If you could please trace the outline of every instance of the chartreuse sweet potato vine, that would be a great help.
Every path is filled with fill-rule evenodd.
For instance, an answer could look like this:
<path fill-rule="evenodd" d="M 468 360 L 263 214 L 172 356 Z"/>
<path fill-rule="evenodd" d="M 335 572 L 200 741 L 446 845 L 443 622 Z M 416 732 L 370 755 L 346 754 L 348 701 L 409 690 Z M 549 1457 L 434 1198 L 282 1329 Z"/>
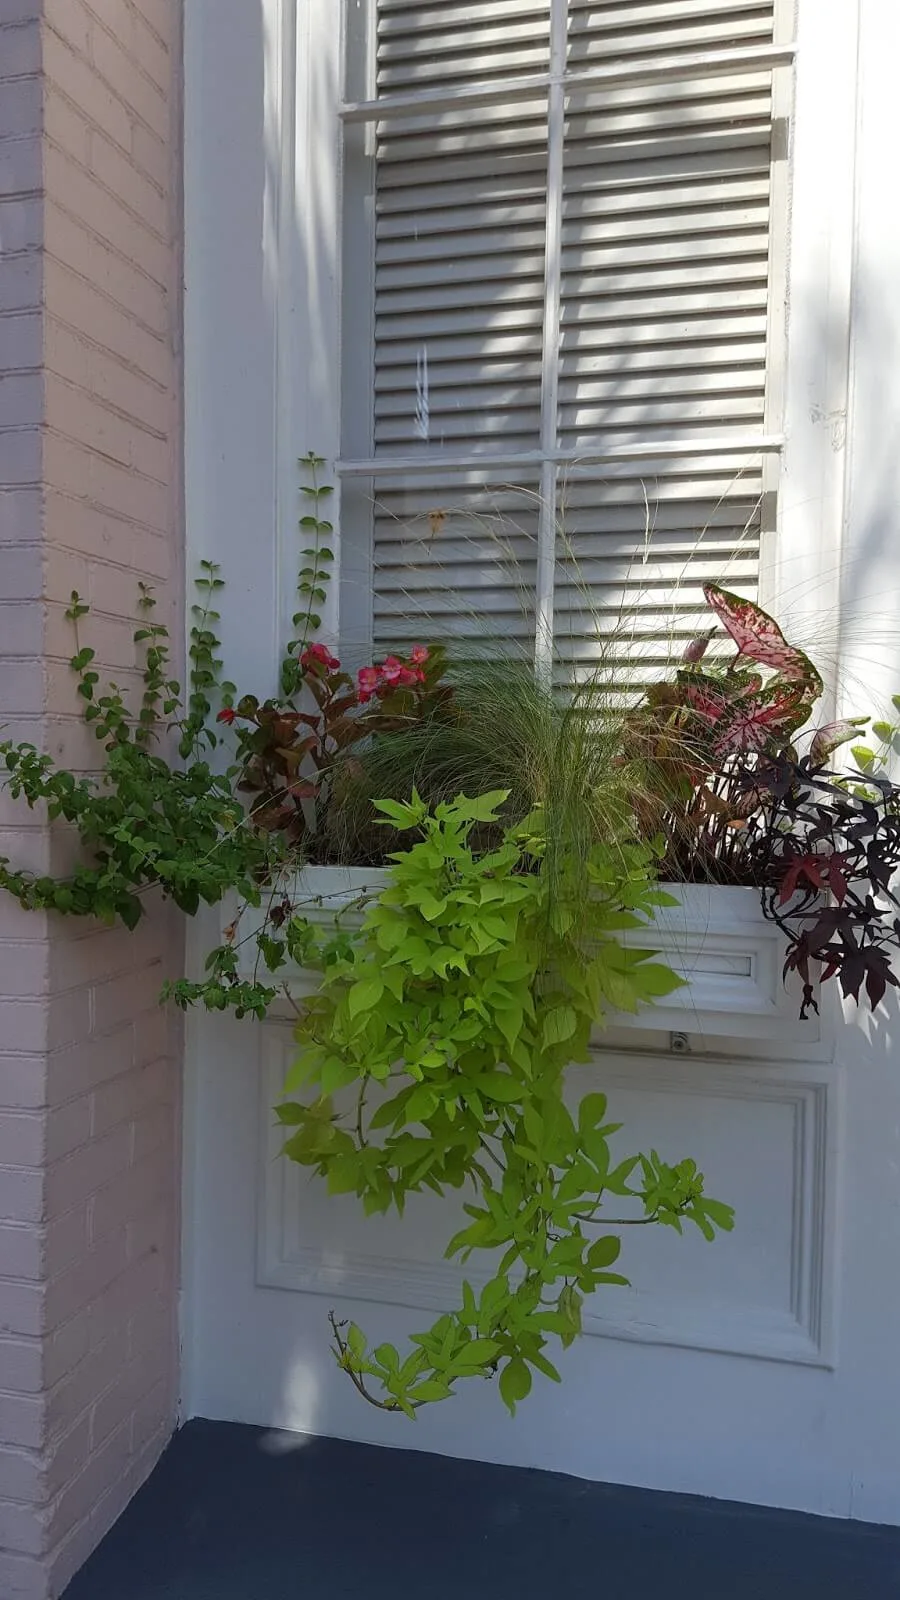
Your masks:
<path fill-rule="evenodd" d="M 606 1007 L 629 1010 L 672 991 L 680 980 L 643 950 L 622 947 L 620 932 L 645 926 L 655 906 L 672 901 L 654 886 L 654 855 L 647 846 L 596 846 L 588 864 L 589 900 L 574 881 L 569 905 L 555 876 L 552 900 L 541 866 L 540 816 L 506 832 L 500 846 L 480 855 L 472 845 L 477 826 L 498 823 L 504 791 L 429 808 L 415 794 L 409 804 L 382 802 L 379 808 L 391 826 L 419 837 L 394 859 L 391 884 L 368 909 L 360 935 L 315 947 L 315 932 L 307 928 L 305 955 L 323 968 L 321 985 L 296 1029 L 300 1048 L 277 1113 L 289 1132 L 284 1153 L 325 1178 L 332 1192 L 355 1192 L 368 1214 L 403 1208 L 410 1193 L 475 1187 L 464 1207 L 468 1222 L 450 1241 L 445 1254 L 463 1259 L 486 1251 L 490 1272 L 479 1288 L 464 1282 L 461 1306 L 412 1339 L 408 1355 L 385 1343 L 371 1349 L 361 1329 L 332 1319 L 337 1362 L 365 1398 L 380 1408 L 413 1416 L 422 1405 L 449 1397 L 461 1378 L 499 1376 L 500 1394 L 512 1413 L 531 1390 L 533 1370 L 559 1380 L 546 1349 L 551 1337 L 568 1346 L 580 1330 L 583 1298 L 601 1285 L 628 1282 L 614 1269 L 621 1249 L 616 1229 L 629 1224 L 696 1225 L 707 1238 L 732 1226 L 732 1209 L 705 1196 L 702 1175 L 690 1159 L 668 1167 L 654 1152 L 613 1161 L 604 1095 L 588 1093 L 572 1115 L 563 1098 L 567 1065 L 589 1059 L 589 1034 Z M 625 1217 L 604 1214 L 608 1196 Z"/>

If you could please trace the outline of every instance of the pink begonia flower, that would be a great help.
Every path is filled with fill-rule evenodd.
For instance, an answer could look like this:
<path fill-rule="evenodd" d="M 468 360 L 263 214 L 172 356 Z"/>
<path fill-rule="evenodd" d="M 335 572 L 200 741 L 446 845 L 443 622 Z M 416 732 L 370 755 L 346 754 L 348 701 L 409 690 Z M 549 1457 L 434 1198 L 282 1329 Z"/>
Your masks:
<path fill-rule="evenodd" d="M 416 645 L 410 652 L 409 660 L 413 666 L 422 666 L 429 658 L 429 650 L 423 645 Z"/>
<path fill-rule="evenodd" d="M 405 670 L 401 662 L 395 656 L 387 656 L 380 667 L 381 676 L 386 684 L 393 686 L 399 683 L 401 679 L 401 675 Z"/>
<path fill-rule="evenodd" d="M 359 669 L 357 676 L 357 696 L 359 704 L 366 704 L 377 694 L 381 686 L 381 681 L 378 669 L 372 665 Z"/>

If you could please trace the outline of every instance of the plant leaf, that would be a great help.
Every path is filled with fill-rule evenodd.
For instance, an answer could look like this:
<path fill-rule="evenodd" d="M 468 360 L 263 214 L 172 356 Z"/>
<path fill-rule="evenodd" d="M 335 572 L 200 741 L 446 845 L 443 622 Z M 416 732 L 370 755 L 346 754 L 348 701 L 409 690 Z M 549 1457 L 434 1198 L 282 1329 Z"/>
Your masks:
<path fill-rule="evenodd" d="M 788 678 L 803 680 L 819 695 L 823 686 L 821 677 L 805 653 L 788 644 L 780 627 L 771 616 L 755 603 L 738 596 L 714 583 L 705 583 L 704 597 L 738 647 L 738 652 L 750 660 L 776 669 Z"/>
<path fill-rule="evenodd" d="M 384 984 L 380 978 L 374 976 L 362 979 L 352 985 L 348 997 L 348 1006 L 351 1017 L 356 1017 L 377 1005 L 384 994 Z"/>

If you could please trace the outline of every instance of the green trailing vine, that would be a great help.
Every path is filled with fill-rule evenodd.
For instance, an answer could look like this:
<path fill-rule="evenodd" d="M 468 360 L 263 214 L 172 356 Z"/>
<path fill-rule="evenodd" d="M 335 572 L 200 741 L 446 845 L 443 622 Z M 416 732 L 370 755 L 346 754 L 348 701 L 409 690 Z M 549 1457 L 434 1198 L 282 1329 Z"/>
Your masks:
<path fill-rule="evenodd" d="M 697 1226 L 707 1239 L 732 1226 L 732 1209 L 705 1196 L 703 1177 L 691 1159 L 668 1165 L 655 1152 L 613 1160 L 610 1143 L 619 1126 L 607 1121 L 605 1096 L 591 1092 L 571 1112 L 563 1095 L 569 1063 L 588 1061 L 590 1036 L 607 1008 L 631 1010 L 671 992 L 682 981 L 643 950 L 623 947 L 621 932 L 647 927 L 656 905 L 674 903 L 654 886 L 655 854 L 647 846 L 596 847 L 587 866 L 590 898 L 572 881 L 568 901 L 542 871 L 541 817 L 507 832 L 500 846 L 481 854 L 472 845 L 477 828 L 499 823 L 503 791 L 430 809 L 414 795 L 412 803 L 381 802 L 386 823 L 417 840 L 395 856 L 390 886 L 367 911 L 359 934 L 325 942 L 302 922 L 302 960 L 322 967 L 322 984 L 296 1027 L 300 1049 L 277 1114 L 288 1133 L 284 1154 L 323 1177 L 332 1193 L 354 1192 L 368 1214 L 403 1208 L 414 1193 L 476 1190 L 462 1208 L 468 1220 L 447 1246 L 446 1255 L 466 1259 L 483 1251 L 490 1264 L 479 1289 L 464 1282 L 461 1306 L 412 1339 L 408 1355 L 386 1342 L 371 1349 L 360 1327 L 331 1318 L 337 1360 L 365 1400 L 412 1417 L 422 1405 L 448 1398 L 462 1379 L 499 1377 L 500 1395 L 512 1413 L 530 1391 L 534 1372 L 559 1380 L 546 1348 L 551 1337 L 567 1347 L 580 1331 L 584 1298 L 602 1285 L 628 1283 L 616 1270 L 622 1240 L 611 1230 L 631 1225 Z M 295 918 L 273 955 L 275 964 L 298 951 Z M 610 1219 L 603 1211 L 609 1197 L 618 1208 Z"/>
<path fill-rule="evenodd" d="M 212 697 L 215 692 L 222 705 L 232 705 L 236 689 L 233 683 L 221 680 L 222 661 L 218 654 L 220 643 L 216 629 L 221 617 L 213 602 L 225 585 L 219 564 L 201 559 L 198 573 L 194 581 L 198 600 L 192 605 L 188 649 L 190 684 L 186 715 L 181 726 L 179 753 L 185 761 L 197 754 L 203 745 L 214 750 L 217 743 L 216 735 L 209 725 L 212 714 Z M 169 703 L 165 713 L 170 716 L 179 708 L 177 701 Z"/>
<path fill-rule="evenodd" d="M 309 452 L 298 464 L 306 471 L 309 481 L 301 485 L 301 494 L 309 507 L 300 518 L 299 527 L 311 541 L 299 551 L 303 562 L 298 574 L 297 591 L 300 607 L 291 620 L 298 633 L 286 646 L 280 673 L 280 684 L 283 695 L 290 699 L 302 687 L 303 673 L 299 659 L 313 635 L 321 626 L 322 620 L 317 608 L 326 601 L 334 554 L 327 540 L 333 535 L 333 524 L 321 515 L 321 507 L 333 493 L 333 487 L 319 483 L 319 472 L 324 463 L 323 458 Z"/>
<path fill-rule="evenodd" d="M 112 682 L 101 692 L 94 651 L 80 644 L 77 627 L 89 608 L 74 591 L 66 614 L 75 632 L 75 650 L 70 663 L 84 707 L 84 719 L 105 746 L 105 768 L 96 778 L 78 778 L 28 743 L 0 742 L 5 786 L 32 807 L 45 803 L 50 822 L 60 818 L 74 827 L 86 859 L 73 873 L 62 879 L 15 870 L 6 858 L 0 859 L 0 884 L 26 908 L 93 917 L 134 928 L 144 912 L 148 891 L 157 890 L 190 916 L 234 890 L 249 901 L 259 903 L 260 886 L 276 868 L 281 855 L 278 839 L 253 829 L 228 777 L 216 773 L 196 751 L 203 724 L 199 708 L 213 686 L 217 641 L 206 619 L 195 640 L 189 701 L 185 709 L 180 682 L 168 676 L 169 653 L 167 628 L 153 620 L 154 597 L 143 585 L 138 599 L 142 619 L 133 636 L 143 653 L 143 694 L 137 716 L 131 715 L 119 688 Z M 152 747 L 164 717 L 180 732 L 180 748 L 189 755 L 183 767 L 173 765 Z M 208 563 L 205 578 L 210 594 L 222 582 Z"/>
<path fill-rule="evenodd" d="M 0 741 L 0 769 L 5 787 L 32 808 L 45 804 L 49 821 L 61 819 L 75 827 L 86 862 L 61 879 L 17 870 L 0 857 L 0 884 L 25 907 L 120 922 L 132 929 L 144 912 L 148 893 L 155 889 L 189 915 L 234 893 L 242 902 L 259 905 L 262 887 L 276 876 L 290 856 L 290 842 L 279 829 L 257 824 L 256 805 L 244 806 L 236 790 L 251 753 L 245 749 L 223 774 L 209 763 L 223 742 L 215 719 L 229 721 L 237 692 L 234 683 L 222 680 L 217 601 L 225 583 L 218 564 L 205 559 L 199 564 L 188 646 L 188 692 L 171 673 L 168 629 L 154 618 L 156 599 L 148 584 L 138 584 L 138 623 L 133 636 L 141 661 L 142 691 L 139 706 L 130 709 L 117 683 L 102 684 L 93 648 L 81 641 L 80 627 L 90 608 L 75 590 L 65 614 L 73 630 L 74 651 L 70 659 L 85 722 L 105 747 L 104 767 L 98 775 L 79 779 L 27 742 Z M 333 553 L 325 541 L 332 529 L 319 510 L 332 490 L 317 479 L 323 460 L 311 453 L 300 462 L 311 480 L 300 489 L 310 506 L 299 525 L 315 541 L 305 547 L 297 590 L 305 606 L 292 618 L 298 634 L 288 645 L 281 671 L 282 684 L 296 693 L 303 689 L 309 669 L 300 662 L 311 631 L 321 626 L 315 607 L 325 599 Z M 277 990 L 271 985 L 238 978 L 236 951 L 227 943 L 209 954 L 207 980 L 194 995 L 212 1010 L 228 1006 L 238 1015 L 263 1016 Z M 170 732 L 175 739 L 179 761 L 169 761 L 160 745 Z"/>

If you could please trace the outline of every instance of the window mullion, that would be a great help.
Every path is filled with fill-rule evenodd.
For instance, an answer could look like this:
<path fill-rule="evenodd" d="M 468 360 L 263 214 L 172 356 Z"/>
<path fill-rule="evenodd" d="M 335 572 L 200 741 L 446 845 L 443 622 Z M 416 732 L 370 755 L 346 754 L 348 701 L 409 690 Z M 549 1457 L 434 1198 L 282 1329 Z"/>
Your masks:
<path fill-rule="evenodd" d="M 542 456 L 537 554 L 535 636 L 535 661 L 538 672 L 548 674 L 552 658 L 554 590 L 558 475 L 555 459 L 558 431 L 559 355 L 559 327 L 561 296 L 565 113 L 565 78 L 568 32 L 568 0 L 551 0 L 550 83 L 548 98 L 548 144 L 545 252 L 545 299 L 542 348 L 541 383 L 540 449 Z"/>
<path fill-rule="evenodd" d="M 661 58 L 600 64 L 567 72 L 565 84 L 570 95 L 629 89 L 659 83 L 749 75 L 792 65 L 796 52 L 794 44 L 789 41 L 779 45 L 716 49 L 693 52 L 671 59 Z M 421 89 L 379 96 L 368 100 L 343 102 L 337 112 L 346 123 L 374 121 L 390 118 L 420 117 L 452 110 L 509 104 L 536 99 L 547 91 L 552 82 L 552 73 L 531 73 L 515 78 L 503 79 L 446 89 Z"/>

